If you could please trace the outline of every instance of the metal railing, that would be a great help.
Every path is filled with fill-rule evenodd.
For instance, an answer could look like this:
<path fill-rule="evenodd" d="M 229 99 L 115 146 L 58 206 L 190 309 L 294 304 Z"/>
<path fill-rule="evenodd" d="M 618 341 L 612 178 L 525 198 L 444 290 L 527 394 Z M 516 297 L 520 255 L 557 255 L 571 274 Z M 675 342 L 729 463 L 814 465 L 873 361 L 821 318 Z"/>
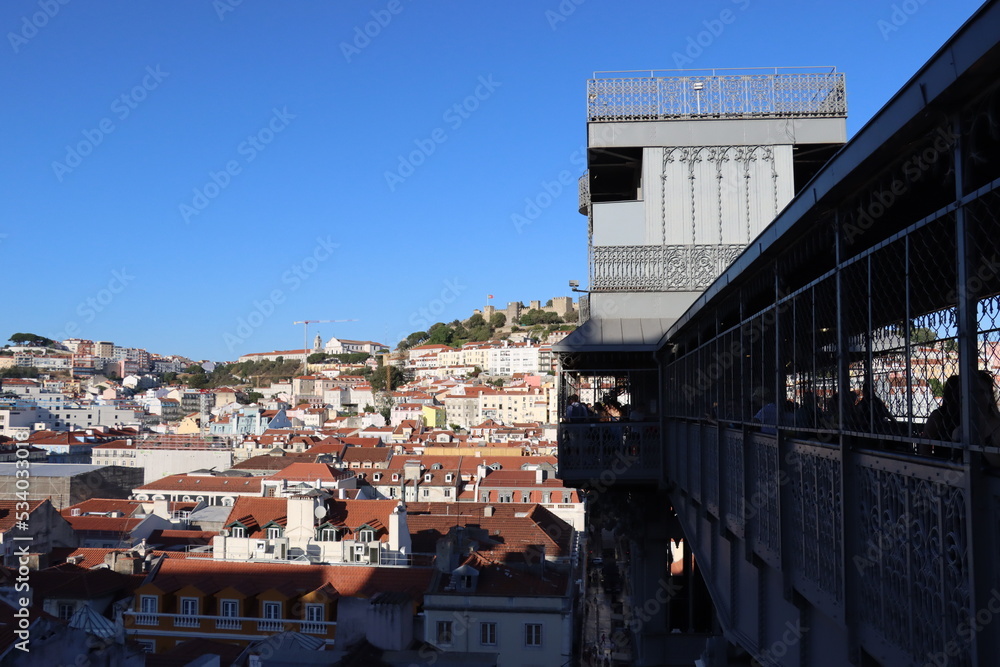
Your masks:
<path fill-rule="evenodd" d="M 590 176 L 589 171 L 583 174 L 579 179 L 578 183 L 579 197 L 579 205 L 578 209 L 581 214 L 587 215 L 591 204 L 590 181 Z"/>
<path fill-rule="evenodd" d="M 261 632 L 279 632 L 289 627 L 303 633 L 324 635 L 337 626 L 335 621 L 328 622 L 298 619 L 265 619 L 256 617 L 147 613 L 126 610 L 125 615 L 134 619 L 134 625 L 159 627 L 171 625 L 176 628 L 202 628 L 204 622 L 214 623 L 214 628 L 220 630 L 242 631 L 245 622 Z"/>
<path fill-rule="evenodd" d="M 713 282 L 739 255 L 746 246 L 739 244 L 700 244 L 696 245 L 671 245 L 649 246 L 642 245 L 592 246 L 591 281 L 591 291 L 681 291 L 702 290 Z"/>
<path fill-rule="evenodd" d="M 601 72 L 588 82 L 588 122 L 600 122 L 643 120 L 666 120 L 708 117 L 731 118 L 784 118 L 845 117 L 847 112 L 844 74 L 836 72 L 833 68 L 769 68 L 765 70 L 743 70 L 738 74 L 716 74 L 717 70 L 648 70 L 640 72 Z"/>
<path fill-rule="evenodd" d="M 660 428 L 658 422 L 595 422 L 597 423 L 560 424 L 558 430 L 560 478 L 564 479 L 602 481 L 607 485 L 616 481 L 653 482 L 660 480 Z M 614 476 L 611 481 L 604 480 L 601 474 Z"/>

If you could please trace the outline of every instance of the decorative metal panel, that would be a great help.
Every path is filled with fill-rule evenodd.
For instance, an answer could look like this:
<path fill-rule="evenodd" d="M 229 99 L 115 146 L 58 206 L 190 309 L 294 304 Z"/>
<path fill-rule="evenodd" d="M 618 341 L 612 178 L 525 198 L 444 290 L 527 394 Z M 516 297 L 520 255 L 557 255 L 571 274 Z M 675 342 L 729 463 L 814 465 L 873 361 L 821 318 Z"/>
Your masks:
<path fill-rule="evenodd" d="M 558 453 L 561 476 L 576 479 L 587 476 L 593 482 L 608 487 L 622 480 L 660 481 L 660 439 L 659 424 L 650 422 L 618 422 L 620 423 L 564 424 L 559 426 L 559 448 Z"/>
<path fill-rule="evenodd" d="M 588 214 L 589 208 L 591 204 L 590 184 L 589 177 L 589 172 L 585 172 L 579 179 L 578 183 L 579 197 L 579 212 L 582 214 Z"/>
<path fill-rule="evenodd" d="M 705 477 L 704 484 L 704 502 L 709 512 L 719 518 L 719 440 L 718 427 L 711 427 L 705 426 L 703 430 L 702 446 L 703 456 L 703 468 Z"/>
<path fill-rule="evenodd" d="M 751 518 L 754 538 L 758 551 L 763 556 L 780 556 L 780 516 L 779 512 L 780 490 L 778 474 L 778 449 L 775 439 L 755 433 L 752 442 L 752 484 L 753 492 L 748 499 L 747 515 Z"/>
<path fill-rule="evenodd" d="M 739 536 L 743 535 L 745 518 L 744 491 L 744 451 L 743 435 L 738 431 L 727 431 L 724 441 L 726 470 L 725 481 L 725 511 L 727 523 L 730 529 Z"/>
<path fill-rule="evenodd" d="M 859 506 L 858 540 L 862 551 L 850 563 L 859 571 L 861 586 L 861 619 L 890 642 L 898 646 L 922 663 L 928 656 L 949 653 L 948 665 L 971 665 L 971 641 L 960 641 L 959 629 L 970 617 L 970 576 L 965 494 L 961 488 L 873 465 L 858 465 L 858 486 L 856 500 Z"/>
<path fill-rule="evenodd" d="M 791 506 L 787 508 L 790 521 L 793 551 L 791 556 L 795 572 L 810 581 L 839 602 L 843 601 L 842 520 L 844 510 L 841 491 L 841 469 L 835 453 L 831 451 L 822 455 L 812 448 L 796 446 L 788 469 Z"/>
<path fill-rule="evenodd" d="M 593 246 L 591 290 L 596 291 L 683 291 L 702 290 L 709 286 L 743 250 L 745 245 L 736 245 Z"/>
<path fill-rule="evenodd" d="M 844 74 L 835 72 L 815 73 L 783 73 L 778 72 L 769 74 L 606 78 L 588 80 L 588 118 L 589 122 L 680 119 L 705 117 L 742 118 L 777 117 L 781 118 L 822 117 L 845 117 L 847 112 Z"/>

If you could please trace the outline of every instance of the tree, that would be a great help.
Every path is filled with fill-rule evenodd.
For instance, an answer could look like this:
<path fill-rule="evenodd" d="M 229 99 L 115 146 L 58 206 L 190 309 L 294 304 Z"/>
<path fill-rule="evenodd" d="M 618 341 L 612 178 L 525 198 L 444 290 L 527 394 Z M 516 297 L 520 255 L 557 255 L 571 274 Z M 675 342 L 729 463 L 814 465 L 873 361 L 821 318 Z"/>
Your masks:
<path fill-rule="evenodd" d="M 369 382 L 374 392 L 382 392 L 386 391 L 386 371 L 385 366 L 381 365 L 376 370 L 369 369 L 370 376 Z M 403 372 L 398 366 L 389 365 L 390 385 L 388 389 L 390 392 L 405 383 L 405 378 Z"/>
<path fill-rule="evenodd" d="M 467 341 L 477 342 L 488 341 L 492 336 L 492 331 L 487 325 L 483 325 L 472 328 L 468 331 Z"/>
<path fill-rule="evenodd" d="M 263 399 L 263 394 L 259 392 L 251 391 L 246 394 L 247 403 L 257 403 Z"/>
<path fill-rule="evenodd" d="M 486 322 L 481 313 L 474 313 L 467 321 L 466 325 L 470 329 L 481 326 L 485 325 Z"/>
<path fill-rule="evenodd" d="M 461 426 L 458 424 L 453 423 L 448 425 L 453 432 L 459 432 L 457 431 L 461 430 Z"/>
<path fill-rule="evenodd" d="M 545 307 L 552 307 L 553 305 L 553 298 L 552 300 L 551 298 L 547 300 L 545 304 Z"/>
<path fill-rule="evenodd" d="M 397 345 L 397 349 L 401 351 L 420 345 L 428 338 L 428 333 L 424 331 L 418 331 L 410 334 L 402 341 Z"/>
<path fill-rule="evenodd" d="M 911 342 L 917 344 L 929 343 L 937 340 L 937 334 L 931 329 L 924 327 L 916 327 L 911 330 Z"/>
<path fill-rule="evenodd" d="M 167 385 L 172 384 L 176 381 L 177 373 L 173 372 L 165 372 L 162 377 L 162 382 Z"/>
<path fill-rule="evenodd" d="M 190 374 L 194 374 L 205 375 L 205 370 L 201 365 L 197 364 L 191 364 L 185 371 L 185 373 Z"/>
<path fill-rule="evenodd" d="M 519 320 L 520 325 L 529 326 L 539 324 L 562 323 L 562 318 L 555 313 L 543 311 L 539 309 L 531 309 L 526 313 L 522 314 Z"/>
<path fill-rule="evenodd" d="M 499 312 L 495 312 L 490 320 L 490 326 L 495 329 L 504 327 L 506 324 L 506 317 L 505 313 Z"/>
<path fill-rule="evenodd" d="M 43 347 L 49 347 L 55 344 L 53 340 L 45 337 L 30 333 L 16 333 L 9 338 L 9 341 L 17 345 L 21 345 Z"/>
<path fill-rule="evenodd" d="M 451 345 L 454 337 L 454 332 L 449 326 L 439 322 L 434 324 L 428 331 L 429 336 L 426 343 L 431 344 Z"/>
<path fill-rule="evenodd" d="M 315 352 L 317 353 L 310 354 L 307 358 L 307 364 L 318 364 L 324 362 L 328 357 L 327 353 L 321 352 Z"/>

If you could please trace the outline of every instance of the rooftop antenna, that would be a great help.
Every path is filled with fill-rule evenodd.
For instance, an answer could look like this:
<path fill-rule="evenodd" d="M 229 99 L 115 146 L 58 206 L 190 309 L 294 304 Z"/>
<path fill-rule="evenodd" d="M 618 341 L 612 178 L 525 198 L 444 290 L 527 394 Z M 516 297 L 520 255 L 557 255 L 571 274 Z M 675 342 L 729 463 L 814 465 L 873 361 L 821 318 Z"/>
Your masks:
<path fill-rule="evenodd" d="M 309 355 L 308 352 L 308 328 L 309 324 L 318 323 L 333 323 L 350 322 L 359 321 L 356 319 L 327 319 L 325 320 L 312 320 L 296 321 L 292 323 L 295 325 L 300 324 L 304 325 L 303 365 L 303 376 L 308 375 L 308 364 L 307 360 Z"/>

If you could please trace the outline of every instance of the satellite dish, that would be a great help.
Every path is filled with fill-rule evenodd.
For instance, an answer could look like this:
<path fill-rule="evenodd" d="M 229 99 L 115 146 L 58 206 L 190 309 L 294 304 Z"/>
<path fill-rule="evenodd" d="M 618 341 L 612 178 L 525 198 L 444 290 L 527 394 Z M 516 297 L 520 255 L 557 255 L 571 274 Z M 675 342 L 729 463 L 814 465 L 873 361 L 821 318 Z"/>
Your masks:
<path fill-rule="evenodd" d="M 314 512 L 314 516 L 318 519 L 323 519 L 326 514 L 326 508 L 321 505 L 315 508 Z"/>

